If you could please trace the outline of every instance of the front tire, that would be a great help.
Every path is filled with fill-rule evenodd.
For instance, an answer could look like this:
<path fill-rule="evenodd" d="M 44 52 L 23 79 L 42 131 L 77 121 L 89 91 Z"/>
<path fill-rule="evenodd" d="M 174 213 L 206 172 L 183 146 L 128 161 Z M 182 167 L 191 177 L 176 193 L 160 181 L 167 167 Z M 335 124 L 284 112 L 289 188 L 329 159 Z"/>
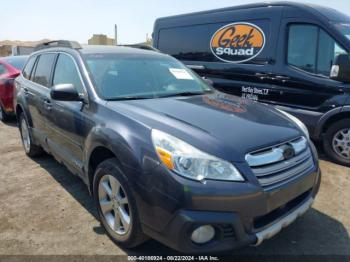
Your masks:
<path fill-rule="evenodd" d="M 344 119 L 336 122 L 331 125 L 327 130 L 324 137 L 325 138 L 323 143 L 326 154 L 335 162 L 342 165 L 350 166 L 350 118 Z"/>
<path fill-rule="evenodd" d="M 116 159 L 112 158 L 101 163 L 96 170 L 93 183 L 93 193 L 95 202 L 98 209 L 99 218 L 101 223 L 111 240 L 117 244 L 127 248 L 135 247 L 143 243 L 147 239 L 142 231 L 137 209 L 135 201 L 127 179 L 119 167 Z"/>
<path fill-rule="evenodd" d="M 42 154 L 42 148 L 38 146 L 33 143 L 32 137 L 28 123 L 23 113 L 21 113 L 21 115 L 19 117 L 19 127 L 21 136 L 22 144 L 26 154 L 31 158 L 36 157 Z"/>

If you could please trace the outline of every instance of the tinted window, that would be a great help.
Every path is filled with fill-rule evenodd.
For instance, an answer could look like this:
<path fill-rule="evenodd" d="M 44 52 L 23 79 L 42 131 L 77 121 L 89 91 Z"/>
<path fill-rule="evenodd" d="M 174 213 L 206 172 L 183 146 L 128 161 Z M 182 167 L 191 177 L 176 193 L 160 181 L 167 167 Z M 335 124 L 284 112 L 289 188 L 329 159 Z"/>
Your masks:
<path fill-rule="evenodd" d="M 167 56 L 148 56 L 125 54 L 127 55 L 105 54 L 92 54 L 85 56 L 86 61 L 97 90 L 101 97 L 108 100 L 121 99 L 153 98 L 167 96 L 185 92 L 188 93 L 203 93 L 211 90 L 204 81 L 177 60 Z"/>
<path fill-rule="evenodd" d="M 209 45 L 210 38 L 209 37 L 209 29 L 208 25 L 199 25 L 195 26 L 181 27 L 178 28 L 162 29 L 159 34 L 159 39 L 158 48 L 163 52 L 172 55 L 178 59 L 198 61 L 205 59 L 212 59 L 212 56 L 210 52 Z"/>
<path fill-rule="evenodd" d="M 53 61 L 54 63 L 55 54 L 44 54 L 40 55 L 39 60 L 37 64 L 34 76 L 33 81 L 39 84 L 44 86 L 49 87 L 50 83 L 49 84 Z"/>
<path fill-rule="evenodd" d="M 78 70 L 72 58 L 67 55 L 63 54 L 60 54 L 57 61 L 54 75 L 53 80 L 53 85 L 62 84 L 73 84 L 79 93 L 83 93 L 83 87 L 82 83 L 80 79 Z"/>
<path fill-rule="evenodd" d="M 0 64 L 0 75 L 7 73 L 7 71 L 6 67 L 2 64 Z"/>
<path fill-rule="evenodd" d="M 32 71 L 36 58 L 37 57 L 31 57 L 25 67 L 23 71 L 23 76 L 28 79 L 30 79 L 30 75 Z"/>
<path fill-rule="evenodd" d="M 346 51 L 330 36 L 323 30 L 316 26 L 310 25 L 292 25 L 289 29 L 288 52 L 288 63 L 301 69 L 308 72 L 322 75 L 328 77 L 335 57 L 339 54 L 346 53 Z"/>

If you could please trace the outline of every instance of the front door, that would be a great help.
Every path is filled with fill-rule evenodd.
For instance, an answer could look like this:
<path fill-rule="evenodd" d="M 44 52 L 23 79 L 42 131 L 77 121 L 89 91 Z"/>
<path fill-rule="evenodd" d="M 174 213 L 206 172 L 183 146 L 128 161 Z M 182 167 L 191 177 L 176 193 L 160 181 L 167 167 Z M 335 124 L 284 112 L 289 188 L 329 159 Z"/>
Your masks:
<path fill-rule="evenodd" d="M 82 171 L 84 137 L 86 137 L 88 133 L 88 120 L 85 113 L 86 109 L 82 101 L 63 101 L 51 100 L 52 106 L 52 110 L 47 122 L 49 133 L 48 143 L 52 152 L 66 163 L 70 167 L 74 168 L 75 170 Z M 74 86 L 81 96 L 86 96 L 85 89 L 76 64 L 72 57 L 69 55 L 61 52 L 58 57 L 54 71 L 52 82 L 53 85 L 66 84 L 73 84 Z"/>
<path fill-rule="evenodd" d="M 333 62 L 336 56 L 343 53 L 349 53 L 332 37 L 331 32 L 327 31 L 311 21 L 306 20 L 302 21 L 294 19 L 284 19 L 281 27 L 280 46 L 275 77 L 275 89 L 279 91 L 279 95 L 276 99 L 276 104 L 280 106 L 285 110 L 301 118 L 310 129 L 315 126 L 317 122 L 323 113 L 335 108 L 340 107 L 344 104 L 347 97 L 345 90 L 350 87 L 350 85 L 346 84 L 330 79 L 330 73 Z"/>

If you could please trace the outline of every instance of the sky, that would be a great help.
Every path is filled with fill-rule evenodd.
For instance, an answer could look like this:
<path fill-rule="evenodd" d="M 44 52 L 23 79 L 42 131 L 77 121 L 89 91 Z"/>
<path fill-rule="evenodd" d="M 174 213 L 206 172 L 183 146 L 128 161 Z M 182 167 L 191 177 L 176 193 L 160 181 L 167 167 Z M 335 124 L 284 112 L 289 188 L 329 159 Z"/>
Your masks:
<path fill-rule="evenodd" d="M 118 24 L 118 43 L 127 44 L 144 42 L 147 34 L 150 36 L 152 32 L 155 19 L 161 17 L 192 12 L 257 2 L 261 2 L 261 0 L 247 0 L 243 1 L 221 0 L 102 0 L 87 0 L 83 1 L 65 0 L 0 0 L 0 40 L 18 40 L 29 41 L 40 40 L 45 38 L 52 39 L 63 39 L 74 40 L 84 43 L 94 34 L 105 34 L 110 37 L 114 37 L 114 24 Z M 307 0 L 307 2 L 332 7 L 350 15 L 350 0 Z M 301 0 L 290 0 L 297 2 L 305 2 Z"/>

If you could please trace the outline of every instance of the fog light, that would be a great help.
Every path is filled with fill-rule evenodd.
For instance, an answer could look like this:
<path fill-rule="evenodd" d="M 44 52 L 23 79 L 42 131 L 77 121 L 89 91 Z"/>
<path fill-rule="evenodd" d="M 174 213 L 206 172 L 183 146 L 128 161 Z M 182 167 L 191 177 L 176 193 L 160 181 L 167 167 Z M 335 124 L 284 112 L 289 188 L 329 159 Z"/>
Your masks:
<path fill-rule="evenodd" d="M 191 236 L 191 240 L 197 244 L 203 244 L 208 242 L 214 238 L 215 234 L 215 230 L 213 226 L 209 225 L 205 225 L 199 227 L 193 231 Z"/>

